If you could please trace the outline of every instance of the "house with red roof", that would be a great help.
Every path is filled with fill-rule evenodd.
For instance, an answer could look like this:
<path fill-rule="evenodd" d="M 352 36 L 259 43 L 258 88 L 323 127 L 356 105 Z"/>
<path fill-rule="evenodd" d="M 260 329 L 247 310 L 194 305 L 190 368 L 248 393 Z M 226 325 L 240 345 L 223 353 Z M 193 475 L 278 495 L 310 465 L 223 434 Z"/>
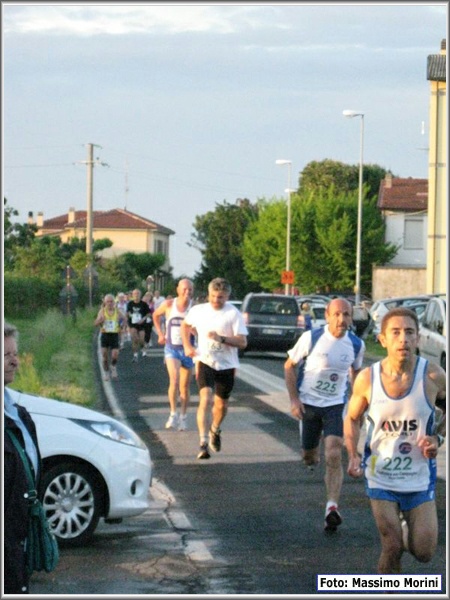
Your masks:
<path fill-rule="evenodd" d="M 428 180 L 415 178 L 395 178 L 389 172 L 380 183 L 377 205 L 382 215 L 386 226 L 385 241 L 393 244 L 399 248 L 396 257 L 387 265 L 374 267 L 372 296 L 374 300 L 388 297 L 426 293 L 427 245 L 428 215 Z"/>
<path fill-rule="evenodd" d="M 170 236 L 174 235 L 174 231 L 166 227 L 123 209 L 114 209 L 106 211 L 92 211 L 92 241 L 107 238 L 112 241 L 112 246 L 97 253 L 105 258 L 111 258 L 127 252 L 141 253 L 145 252 L 162 254 L 167 258 L 162 268 L 166 271 L 170 271 Z M 35 236 L 59 236 L 63 242 L 67 242 L 76 237 L 81 239 L 86 237 L 87 221 L 87 211 L 80 211 L 70 208 L 67 213 L 45 220 L 42 212 L 37 213 L 36 225 L 38 229 Z"/>

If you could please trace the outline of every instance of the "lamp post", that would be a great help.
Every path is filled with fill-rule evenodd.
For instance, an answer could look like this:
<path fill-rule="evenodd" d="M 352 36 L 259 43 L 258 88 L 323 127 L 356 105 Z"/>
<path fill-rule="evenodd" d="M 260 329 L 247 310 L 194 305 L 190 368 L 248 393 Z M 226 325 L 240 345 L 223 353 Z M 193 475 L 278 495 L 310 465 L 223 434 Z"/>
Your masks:
<path fill-rule="evenodd" d="M 291 226 L 291 172 L 292 160 L 279 159 L 275 161 L 275 165 L 287 165 L 288 169 L 288 186 L 286 190 L 287 194 L 287 222 L 286 245 L 286 255 L 285 268 L 286 272 L 290 272 L 290 248 Z M 290 295 L 290 284 L 286 282 L 285 287 L 285 295 Z"/>
<path fill-rule="evenodd" d="M 357 219 L 357 238 L 356 261 L 355 299 L 355 305 L 360 304 L 361 290 L 360 291 L 361 267 L 361 248 L 362 226 L 362 198 L 363 176 L 363 156 L 364 134 L 364 113 L 352 110 L 344 110 L 343 115 L 348 118 L 361 117 L 360 142 L 360 153 L 359 176 L 358 210 Z"/>

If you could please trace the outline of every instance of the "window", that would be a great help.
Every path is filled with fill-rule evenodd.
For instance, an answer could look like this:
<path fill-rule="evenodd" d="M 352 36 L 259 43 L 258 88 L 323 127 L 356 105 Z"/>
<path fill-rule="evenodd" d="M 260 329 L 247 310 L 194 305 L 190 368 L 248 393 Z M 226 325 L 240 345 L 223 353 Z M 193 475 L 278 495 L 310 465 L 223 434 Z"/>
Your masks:
<path fill-rule="evenodd" d="M 155 240 L 154 247 L 154 249 L 155 253 L 159 254 L 163 254 L 165 257 L 167 254 L 167 242 L 166 242 L 162 240 Z"/>
<path fill-rule="evenodd" d="M 404 225 L 404 241 L 403 248 L 409 250 L 418 250 L 424 248 L 423 237 L 423 220 L 415 218 L 405 218 Z"/>

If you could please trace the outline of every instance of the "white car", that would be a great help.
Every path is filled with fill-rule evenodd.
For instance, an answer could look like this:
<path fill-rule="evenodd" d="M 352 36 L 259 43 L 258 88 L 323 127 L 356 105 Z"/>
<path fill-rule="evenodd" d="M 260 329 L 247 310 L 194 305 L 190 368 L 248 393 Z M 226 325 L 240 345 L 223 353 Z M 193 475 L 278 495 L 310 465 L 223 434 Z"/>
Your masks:
<path fill-rule="evenodd" d="M 383 316 L 391 309 L 400 306 L 406 306 L 420 302 L 426 302 L 430 299 L 430 295 L 418 295 L 416 296 L 400 297 L 388 298 L 377 301 L 373 303 L 369 310 L 370 315 L 374 323 L 372 332 L 375 338 L 377 342 L 377 337 L 381 330 L 381 321 Z"/>
<path fill-rule="evenodd" d="M 447 326 L 446 307 L 446 300 L 445 296 L 437 296 L 430 299 L 421 320 L 419 331 L 419 339 L 418 350 L 420 355 L 429 360 L 438 364 L 446 370 L 446 357 L 447 347 L 446 330 Z"/>
<path fill-rule="evenodd" d="M 119 421 L 99 412 L 76 405 L 16 391 L 8 388 L 14 402 L 27 408 L 36 424 L 38 439 L 43 461 L 43 472 L 41 478 L 41 499 L 51 527 L 61 546 L 78 546 L 84 544 L 92 537 L 101 517 L 107 522 L 120 522 L 121 518 L 139 515 L 149 508 L 149 487 L 152 481 L 152 464 L 148 448 L 133 430 Z"/>

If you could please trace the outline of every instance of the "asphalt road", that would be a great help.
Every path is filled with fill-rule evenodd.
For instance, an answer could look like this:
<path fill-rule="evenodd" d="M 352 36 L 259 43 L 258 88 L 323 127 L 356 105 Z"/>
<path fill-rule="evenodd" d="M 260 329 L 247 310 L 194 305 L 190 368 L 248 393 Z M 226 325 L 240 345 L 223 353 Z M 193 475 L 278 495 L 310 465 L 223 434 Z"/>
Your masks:
<path fill-rule="evenodd" d="M 198 401 L 197 389 L 193 382 L 188 432 L 166 431 L 164 425 L 168 415 L 167 378 L 161 349 L 154 348 L 149 357 L 132 364 L 129 347 L 120 353 L 119 380 L 105 383 L 105 397 L 110 403 L 98 407 L 126 420 L 148 444 L 154 464 L 155 477 L 150 491 L 151 507 L 145 514 L 116 525 L 101 524 L 89 547 L 63 551 L 58 569 L 52 574 L 33 575 L 32 593 L 41 594 L 74 594 L 249 595 L 316 595 L 318 574 L 375 574 L 379 550 L 378 538 L 362 483 L 346 476 L 340 503 L 344 523 L 334 535 L 323 532 L 324 490 L 322 465 L 312 474 L 304 468 L 299 459 L 298 424 L 289 414 L 282 372 L 283 358 L 249 354 L 243 360 L 223 429 L 222 450 L 206 461 L 197 461 L 198 439 L 195 422 L 195 412 Z M 437 489 L 437 502 L 440 528 L 438 552 L 429 564 L 419 564 L 407 553 L 403 560 L 404 572 L 429 577 L 439 574 L 443 576 L 445 594 L 446 552 L 446 484 L 440 479 Z M 445 473 L 445 461 L 441 460 L 440 473 Z"/>

